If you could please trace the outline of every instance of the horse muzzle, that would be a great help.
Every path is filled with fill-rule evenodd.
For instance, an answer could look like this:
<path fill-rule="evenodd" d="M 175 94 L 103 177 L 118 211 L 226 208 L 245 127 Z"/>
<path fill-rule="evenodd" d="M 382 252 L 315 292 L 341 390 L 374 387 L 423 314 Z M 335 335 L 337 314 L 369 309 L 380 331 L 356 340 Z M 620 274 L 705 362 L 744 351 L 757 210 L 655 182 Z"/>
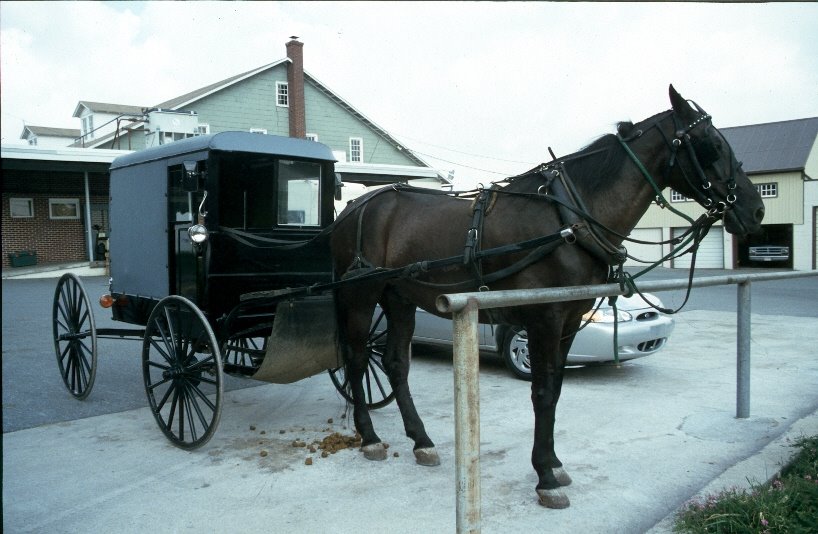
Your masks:
<path fill-rule="evenodd" d="M 725 229 L 731 234 L 744 236 L 756 233 L 761 229 L 761 223 L 764 217 L 765 209 L 762 205 L 748 209 L 742 209 L 738 206 L 734 205 L 731 209 L 726 210 L 723 217 L 724 225 Z"/>

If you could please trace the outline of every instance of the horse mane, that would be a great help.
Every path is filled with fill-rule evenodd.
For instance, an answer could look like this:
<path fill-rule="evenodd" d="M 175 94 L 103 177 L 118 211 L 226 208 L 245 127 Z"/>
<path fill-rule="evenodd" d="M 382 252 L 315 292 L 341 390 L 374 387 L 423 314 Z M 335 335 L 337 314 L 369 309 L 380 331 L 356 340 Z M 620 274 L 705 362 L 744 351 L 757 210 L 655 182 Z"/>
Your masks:
<path fill-rule="evenodd" d="M 576 182 L 578 186 L 597 191 L 605 189 L 612 184 L 611 176 L 620 170 L 628 155 L 620 146 L 619 137 L 627 138 L 637 129 L 631 121 L 623 121 L 616 124 L 617 134 L 604 134 L 579 151 L 575 153 L 565 157 L 565 166 L 572 179 Z"/>

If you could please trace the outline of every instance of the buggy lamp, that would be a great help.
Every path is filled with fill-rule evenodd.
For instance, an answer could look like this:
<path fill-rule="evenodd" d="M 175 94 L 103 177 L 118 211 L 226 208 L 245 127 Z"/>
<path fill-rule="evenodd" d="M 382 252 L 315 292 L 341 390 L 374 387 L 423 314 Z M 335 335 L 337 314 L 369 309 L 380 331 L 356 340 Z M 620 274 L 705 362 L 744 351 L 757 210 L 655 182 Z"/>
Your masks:
<path fill-rule="evenodd" d="M 203 243 L 207 240 L 208 236 L 208 232 L 204 225 L 200 224 L 196 224 L 188 228 L 188 234 L 190 238 L 193 243 L 198 245 Z"/>
<path fill-rule="evenodd" d="M 104 308 L 109 308 L 113 306 L 114 300 L 111 294 L 104 294 L 100 296 L 99 301 L 100 306 Z"/>

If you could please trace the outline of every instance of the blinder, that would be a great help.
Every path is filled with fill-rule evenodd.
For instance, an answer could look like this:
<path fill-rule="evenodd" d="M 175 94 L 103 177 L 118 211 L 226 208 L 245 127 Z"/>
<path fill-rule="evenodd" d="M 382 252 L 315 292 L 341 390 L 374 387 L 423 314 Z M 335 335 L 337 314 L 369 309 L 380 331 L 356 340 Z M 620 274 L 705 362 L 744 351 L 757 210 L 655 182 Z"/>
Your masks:
<path fill-rule="evenodd" d="M 677 159 L 677 152 L 683 145 L 692 165 L 699 185 L 695 184 L 684 168 L 680 166 L 682 175 L 696 196 L 695 200 L 707 210 L 710 217 L 719 217 L 736 202 L 737 198 L 735 194 L 736 184 L 736 174 L 742 165 L 740 161 L 735 165 L 735 158 L 731 146 L 725 142 L 730 168 L 726 181 L 727 193 L 723 194 L 715 190 L 706 175 L 704 169 L 712 168 L 720 158 L 719 150 L 713 138 L 714 134 L 710 115 L 703 111 L 698 105 L 692 102 L 699 114 L 697 118 L 687 125 L 680 124 L 678 117 L 674 112 L 675 132 L 675 137 L 670 144 L 672 153 L 668 164 L 667 175 L 669 175 Z M 705 135 L 701 137 L 691 137 L 690 132 L 700 125 L 705 125 Z"/>

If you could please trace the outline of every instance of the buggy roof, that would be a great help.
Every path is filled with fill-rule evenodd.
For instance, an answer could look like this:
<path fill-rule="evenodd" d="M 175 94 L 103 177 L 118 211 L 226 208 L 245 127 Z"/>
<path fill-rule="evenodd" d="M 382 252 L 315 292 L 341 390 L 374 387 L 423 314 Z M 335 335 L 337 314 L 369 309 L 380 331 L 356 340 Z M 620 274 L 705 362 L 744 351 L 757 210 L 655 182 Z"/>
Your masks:
<path fill-rule="evenodd" d="M 169 158 L 174 158 L 182 155 L 211 150 L 230 152 L 245 152 L 330 161 L 337 161 L 329 147 L 321 143 L 304 139 L 235 131 L 219 133 L 188 138 L 167 144 L 141 150 L 116 158 L 111 165 L 111 170 Z"/>

